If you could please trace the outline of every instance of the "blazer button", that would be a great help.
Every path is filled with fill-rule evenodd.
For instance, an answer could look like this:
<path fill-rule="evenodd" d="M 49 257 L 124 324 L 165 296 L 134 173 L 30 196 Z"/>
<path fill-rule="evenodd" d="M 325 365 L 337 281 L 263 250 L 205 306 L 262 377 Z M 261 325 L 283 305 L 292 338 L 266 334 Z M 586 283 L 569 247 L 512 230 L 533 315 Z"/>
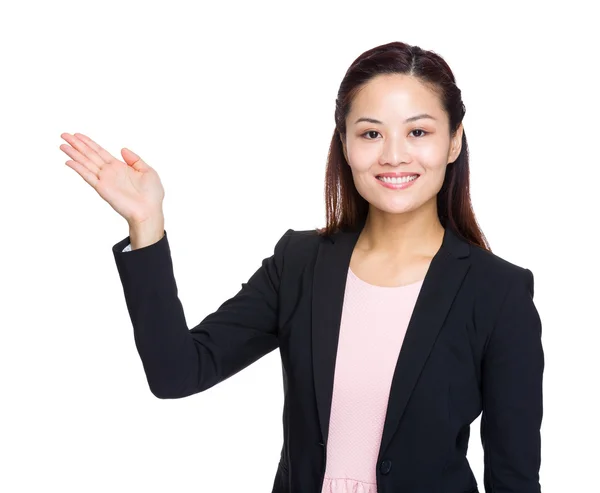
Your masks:
<path fill-rule="evenodd" d="M 391 460 L 385 459 L 387 460 L 383 460 L 380 465 L 380 470 L 382 474 L 386 475 L 390 472 L 391 468 Z"/>
<path fill-rule="evenodd" d="M 318 445 L 322 447 L 324 447 L 324 443 L 323 442 L 319 442 Z"/>

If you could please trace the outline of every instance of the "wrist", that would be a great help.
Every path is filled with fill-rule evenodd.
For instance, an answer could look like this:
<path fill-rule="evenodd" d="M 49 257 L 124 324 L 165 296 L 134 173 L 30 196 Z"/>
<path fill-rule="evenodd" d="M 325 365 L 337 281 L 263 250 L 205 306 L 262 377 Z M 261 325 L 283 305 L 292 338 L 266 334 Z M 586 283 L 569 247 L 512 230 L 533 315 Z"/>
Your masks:
<path fill-rule="evenodd" d="M 131 246 L 132 250 L 146 247 L 159 241 L 164 235 L 164 217 L 155 217 L 139 223 L 133 222 L 129 224 L 129 233 Z"/>

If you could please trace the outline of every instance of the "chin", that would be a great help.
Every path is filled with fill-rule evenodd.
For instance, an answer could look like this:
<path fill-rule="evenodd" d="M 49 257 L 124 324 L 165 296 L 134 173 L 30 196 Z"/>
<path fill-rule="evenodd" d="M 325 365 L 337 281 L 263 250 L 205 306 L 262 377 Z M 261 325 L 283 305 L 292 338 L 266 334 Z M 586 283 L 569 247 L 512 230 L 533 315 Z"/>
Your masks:
<path fill-rule="evenodd" d="M 419 208 L 412 202 L 403 201 L 401 202 L 399 201 L 398 203 L 394 203 L 386 202 L 382 203 L 374 202 L 370 202 L 370 204 L 380 211 L 385 213 L 394 214 L 399 214 L 412 212 Z"/>

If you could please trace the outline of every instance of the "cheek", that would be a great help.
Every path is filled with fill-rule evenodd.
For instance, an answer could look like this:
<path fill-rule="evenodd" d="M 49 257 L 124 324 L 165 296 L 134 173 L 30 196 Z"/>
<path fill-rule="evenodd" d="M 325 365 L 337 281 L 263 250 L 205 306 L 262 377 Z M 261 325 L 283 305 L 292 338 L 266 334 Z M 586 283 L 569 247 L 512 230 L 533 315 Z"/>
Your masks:
<path fill-rule="evenodd" d="M 412 155 L 413 159 L 417 159 L 427 173 L 432 174 L 444 173 L 447 159 L 447 155 L 443 146 L 436 146 L 433 145 L 429 146 L 423 146 L 420 148 L 415 150 Z"/>
<path fill-rule="evenodd" d="M 372 167 L 373 163 L 377 158 L 377 154 L 371 149 L 359 146 L 352 147 L 354 148 L 348 147 L 348 153 L 349 163 L 351 167 L 354 171 L 359 172 L 365 171 Z"/>
<path fill-rule="evenodd" d="M 441 146 L 433 145 L 423 145 L 414 148 L 412 154 L 415 157 L 419 158 L 427 167 L 433 163 L 437 163 L 443 161 L 443 150 Z M 432 165 L 435 167 L 435 164 Z"/>

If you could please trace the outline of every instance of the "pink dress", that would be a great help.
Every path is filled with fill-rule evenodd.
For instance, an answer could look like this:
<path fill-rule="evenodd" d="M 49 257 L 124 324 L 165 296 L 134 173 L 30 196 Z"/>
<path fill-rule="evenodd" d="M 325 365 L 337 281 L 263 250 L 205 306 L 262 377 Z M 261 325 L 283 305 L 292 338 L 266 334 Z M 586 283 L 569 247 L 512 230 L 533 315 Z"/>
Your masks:
<path fill-rule="evenodd" d="M 324 483 L 321 493 L 376 493 L 376 475 L 377 461 L 392 379 L 399 353 L 423 280 L 405 286 L 393 287 L 376 286 L 361 280 L 349 268 L 344 300 L 335 370 Z"/>

